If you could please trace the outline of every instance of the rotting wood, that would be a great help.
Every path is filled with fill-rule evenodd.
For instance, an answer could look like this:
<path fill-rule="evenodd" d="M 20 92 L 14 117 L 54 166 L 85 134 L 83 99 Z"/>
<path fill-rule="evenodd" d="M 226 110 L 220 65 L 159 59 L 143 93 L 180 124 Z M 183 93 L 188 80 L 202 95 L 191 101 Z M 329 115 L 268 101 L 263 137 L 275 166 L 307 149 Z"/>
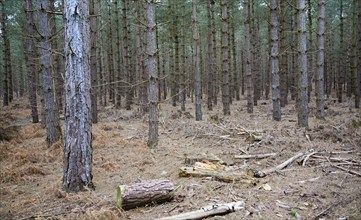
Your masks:
<path fill-rule="evenodd" d="M 221 171 L 217 171 L 205 170 L 195 169 L 192 167 L 181 167 L 179 170 L 179 176 L 182 177 L 211 177 L 215 179 L 216 180 L 229 183 L 234 182 L 242 183 L 252 185 L 252 186 L 256 185 L 257 181 L 257 180 L 249 176 L 243 174 L 232 172 Z"/>
<path fill-rule="evenodd" d="M 216 163 L 224 165 L 226 165 L 226 162 L 225 162 L 216 156 L 215 155 L 211 155 L 211 157 L 194 157 L 192 158 L 186 157 L 184 163 L 187 165 L 192 165 L 196 163 L 197 162 L 208 161 L 212 163 Z"/>
<path fill-rule="evenodd" d="M 280 164 L 275 167 L 270 168 L 263 170 L 253 170 L 251 169 L 247 172 L 249 176 L 260 178 L 264 177 L 272 173 L 280 170 L 286 167 L 290 164 L 295 160 L 303 156 L 305 154 L 301 152 L 299 153 L 298 153 L 284 162 Z"/>
<path fill-rule="evenodd" d="M 174 188 L 172 182 L 168 180 L 147 180 L 149 181 L 144 181 L 130 185 L 121 185 L 117 187 L 117 207 L 121 209 L 125 210 L 151 204 L 166 202 L 172 200 L 174 196 L 173 192 Z"/>
<path fill-rule="evenodd" d="M 222 215 L 242 210 L 246 207 L 243 201 L 237 201 L 239 202 L 234 202 L 222 204 L 216 204 L 207 206 L 200 209 L 196 211 L 193 211 L 173 216 L 161 218 L 158 220 L 186 220 L 201 219 L 212 216 L 217 215 Z"/>
<path fill-rule="evenodd" d="M 268 157 L 274 156 L 278 153 L 267 153 L 265 154 L 246 155 L 235 155 L 234 158 L 237 159 L 260 159 Z"/>

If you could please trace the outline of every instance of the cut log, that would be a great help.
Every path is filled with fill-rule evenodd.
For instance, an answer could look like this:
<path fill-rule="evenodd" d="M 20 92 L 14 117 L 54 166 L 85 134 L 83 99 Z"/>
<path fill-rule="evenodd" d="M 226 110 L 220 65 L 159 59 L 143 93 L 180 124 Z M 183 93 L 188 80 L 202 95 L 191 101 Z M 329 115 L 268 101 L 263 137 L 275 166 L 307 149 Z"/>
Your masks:
<path fill-rule="evenodd" d="M 161 218 L 158 220 L 188 220 L 201 219 L 212 216 L 217 215 L 222 215 L 233 212 L 239 211 L 245 208 L 244 206 L 245 206 L 243 201 L 237 201 L 239 202 L 234 202 L 223 204 L 217 204 L 204 207 L 196 211 L 189 212 L 173 216 Z"/>
<path fill-rule="evenodd" d="M 290 164 L 295 160 L 303 156 L 305 154 L 301 152 L 290 158 L 284 162 L 278 165 L 278 166 L 263 170 L 258 170 L 260 171 L 250 169 L 248 172 L 248 175 L 259 178 L 264 177 L 272 173 L 280 170 L 286 167 Z"/>
<path fill-rule="evenodd" d="M 211 177 L 215 179 L 216 180 L 229 183 L 234 182 L 236 182 L 248 184 L 253 186 L 257 184 L 257 180 L 249 176 L 238 173 L 232 172 L 221 171 L 201 170 L 195 169 L 192 167 L 181 167 L 179 171 L 179 176 L 182 177 Z"/>
<path fill-rule="evenodd" d="M 249 154 L 245 155 L 236 155 L 234 156 L 236 160 L 237 159 L 252 159 L 252 158 L 256 159 L 260 159 L 268 157 L 274 156 L 277 154 L 275 153 L 265 153 L 267 154 L 263 154 L 247 155 Z"/>
<path fill-rule="evenodd" d="M 144 181 L 130 185 L 121 185 L 117 187 L 117 207 L 124 210 L 130 209 L 146 205 L 150 205 L 164 202 L 172 200 L 174 196 L 173 192 L 174 188 L 172 183 L 168 180 L 147 180 L 149 181 Z"/>

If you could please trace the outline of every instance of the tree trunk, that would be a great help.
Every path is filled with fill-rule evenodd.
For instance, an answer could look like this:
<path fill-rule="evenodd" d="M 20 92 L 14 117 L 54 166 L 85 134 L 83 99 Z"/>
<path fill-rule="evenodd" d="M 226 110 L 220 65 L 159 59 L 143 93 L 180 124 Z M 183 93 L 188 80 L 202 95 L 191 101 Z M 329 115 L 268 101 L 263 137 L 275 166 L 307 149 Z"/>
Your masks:
<path fill-rule="evenodd" d="M 357 78 L 356 84 L 357 84 L 356 88 L 355 101 L 355 106 L 356 108 L 360 108 L 360 104 L 361 88 L 361 22 L 358 22 L 358 56 Z M 361 21 L 361 4 L 359 1 L 358 4 L 358 21 Z"/>
<path fill-rule="evenodd" d="M 212 25 L 211 30 L 212 28 L 212 50 L 213 58 L 212 62 L 213 74 L 213 101 L 214 105 L 217 105 L 218 96 L 217 98 L 218 92 L 218 74 L 217 55 L 217 42 L 216 37 L 217 31 L 215 21 L 214 9 L 215 5 L 215 1 L 213 0 L 212 0 L 210 8 L 211 12 Z"/>
<path fill-rule="evenodd" d="M 179 22 L 180 24 L 179 30 L 180 46 L 180 53 L 179 58 L 180 56 L 179 65 L 179 73 L 180 79 L 179 77 L 180 84 L 179 99 L 181 110 L 181 111 L 185 111 L 186 88 L 185 84 L 186 82 L 185 64 L 186 64 L 185 44 L 185 33 L 184 35 L 185 29 L 185 2 L 182 1 L 180 2 L 181 6 L 181 18 Z"/>
<path fill-rule="evenodd" d="M 249 7 L 248 0 L 244 0 L 244 21 L 245 41 L 245 61 L 246 59 L 245 68 L 246 79 L 247 93 L 247 112 L 249 113 L 253 113 L 253 82 L 252 78 L 251 61 L 251 51 L 250 32 L 250 28 Z"/>
<path fill-rule="evenodd" d="M 126 101 L 125 106 L 126 110 L 131 110 L 132 98 L 132 90 L 133 88 L 131 80 L 130 61 L 129 43 L 128 28 L 127 14 L 128 0 L 122 0 L 122 18 L 123 38 L 123 46 L 124 66 L 124 73 L 126 81 Z"/>
<path fill-rule="evenodd" d="M 1 16 L 0 14 L 1 24 L 1 30 L 3 41 L 3 69 L 4 73 L 3 80 L 3 104 L 4 106 L 8 106 L 10 101 L 9 80 L 9 75 L 12 74 L 8 71 L 10 70 L 9 65 L 11 66 L 10 47 L 10 42 L 8 38 L 7 27 L 7 18 L 4 3 L 4 1 L 0 1 L 1 11 L 0 9 Z"/>
<path fill-rule="evenodd" d="M 111 10 L 112 12 L 112 7 L 110 3 L 108 6 L 108 41 L 107 39 L 108 47 L 108 62 L 109 74 L 108 79 L 109 99 L 113 102 L 111 103 L 115 104 L 115 92 L 117 91 L 119 92 L 116 88 L 114 84 L 115 80 L 114 67 L 114 62 L 113 43 L 113 33 L 112 35 L 113 30 L 112 19 L 112 15 Z"/>
<path fill-rule="evenodd" d="M 338 83 L 337 91 L 338 101 L 340 104 L 343 100 L 343 86 L 344 82 L 345 70 L 344 55 L 345 57 L 344 48 L 344 30 L 343 26 L 344 26 L 343 4 L 343 0 L 340 0 L 340 35 L 339 56 L 338 69 L 339 67 L 338 76 Z"/>
<path fill-rule="evenodd" d="M 60 51 L 56 53 L 53 53 L 53 69 L 55 89 L 55 96 L 59 111 L 61 114 L 63 111 L 63 102 L 64 86 L 64 82 L 63 75 L 61 70 L 63 59 L 61 55 L 62 54 L 63 46 L 59 47 L 58 45 L 58 41 L 60 38 L 55 37 L 57 34 L 56 15 L 51 13 L 52 14 L 49 14 L 50 19 L 51 37 L 52 35 L 51 46 L 53 51 L 60 49 Z M 52 12 L 55 12 L 56 10 L 55 0 L 50 0 L 50 7 Z M 59 36 L 63 36 L 62 34 Z"/>
<path fill-rule="evenodd" d="M 121 47 L 121 43 L 119 23 L 119 5 L 118 7 L 119 0 L 115 0 L 114 2 L 114 6 L 115 26 L 115 36 L 116 34 L 115 41 L 116 41 L 115 45 L 115 60 L 116 58 L 115 67 L 116 71 L 115 72 L 116 81 L 115 86 L 116 84 L 115 97 L 115 104 L 118 109 L 121 107 L 121 86 L 122 86 L 121 82 L 122 76 L 121 78 L 122 73 L 121 69 L 122 65 L 121 58 L 122 60 Z"/>
<path fill-rule="evenodd" d="M 90 7 L 89 12 L 91 17 L 90 18 L 90 47 L 91 45 L 90 54 L 90 63 L 91 69 L 90 67 L 91 75 L 91 107 L 92 119 L 92 123 L 97 123 L 98 121 L 97 99 L 98 99 L 97 95 L 98 91 L 96 86 L 97 84 L 97 50 L 96 52 L 97 46 L 97 34 L 98 24 L 97 26 L 98 11 L 97 0 L 90 0 Z"/>
<path fill-rule="evenodd" d="M 297 10 L 299 10 L 298 15 L 298 59 L 299 63 L 298 68 L 299 66 L 298 77 L 298 95 L 297 104 L 298 110 L 297 108 L 298 114 L 298 125 L 302 127 L 308 127 L 308 94 L 307 89 L 308 91 L 307 68 L 306 40 L 306 23 L 305 0 L 298 0 Z"/>
<path fill-rule="evenodd" d="M 229 47 L 228 43 L 229 35 L 228 18 L 229 20 L 228 13 L 228 5 L 227 0 L 221 0 L 221 7 L 222 29 L 222 74 L 223 78 L 222 83 L 222 92 L 223 114 L 226 115 L 230 115 L 230 102 L 229 77 Z"/>
<path fill-rule="evenodd" d="M 324 119 L 324 80 L 324 60 L 325 42 L 324 38 L 325 32 L 325 0 L 318 0 L 318 18 L 317 39 L 317 62 L 316 83 L 316 106 L 317 112 L 316 117 L 320 119 Z"/>
<path fill-rule="evenodd" d="M 149 118 L 149 127 L 148 146 L 152 148 L 158 144 L 158 74 L 157 76 L 158 70 L 158 65 L 156 59 L 156 32 L 155 27 L 156 29 L 155 14 L 155 5 L 154 0 L 147 0 L 147 11 L 146 9 L 147 17 L 147 27 L 148 33 L 147 40 L 148 42 L 147 47 L 148 61 L 149 81 L 150 84 L 149 89 L 149 101 L 150 105 Z"/>
<path fill-rule="evenodd" d="M 90 35 L 89 12 L 89 2 L 80 0 L 65 0 L 65 8 L 64 12 L 65 16 L 64 22 L 65 26 L 65 53 L 66 61 L 65 84 L 66 98 L 65 127 L 64 160 L 64 165 L 63 186 L 66 191 L 77 192 L 83 190 L 87 187 L 93 188 L 92 177 L 92 159 L 93 155 L 92 140 L 91 99 L 90 91 L 91 87 L 91 82 L 90 65 L 88 57 L 90 56 Z"/>
<path fill-rule="evenodd" d="M 271 55 L 271 60 L 272 82 L 272 91 L 273 111 L 273 119 L 277 121 L 281 121 L 281 114 L 280 97 L 279 76 L 279 56 L 278 35 L 278 30 L 279 26 L 278 17 L 278 7 L 277 0 L 271 0 L 270 4 L 271 16 L 271 23 L 270 21 L 271 29 L 271 39 L 272 45 L 271 52 L 270 57 Z"/>
<path fill-rule="evenodd" d="M 202 120 L 201 101 L 201 73 L 200 58 L 201 54 L 200 43 L 200 37 L 198 28 L 197 11 L 195 0 L 193 0 L 192 3 L 192 8 L 193 38 L 194 63 L 195 75 L 195 109 L 196 121 L 200 121 Z"/>
<path fill-rule="evenodd" d="M 34 37 L 35 39 L 35 28 L 34 30 L 35 25 L 33 15 L 33 4 L 32 0 L 27 0 L 26 2 L 27 28 L 27 33 L 28 37 L 26 39 L 26 52 L 25 57 L 26 55 L 27 70 L 28 88 L 29 100 L 31 108 L 31 112 L 32 120 L 33 123 L 38 123 L 39 121 L 38 111 L 37 104 L 36 71 L 36 60 L 34 54 L 36 54 Z"/>
<path fill-rule="evenodd" d="M 307 51 L 308 55 L 308 100 L 310 100 L 312 89 L 312 83 L 314 75 L 314 68 L 313 59 L 314 61 L 313 55 L 314 57 L 313 48 L 312 27 L 312 7 L 311 0 L 307 0 L 307 7 L 308 25 L 308 47 Z"/>
<path fill-rule="evenodd" d="M 288 102 L 288 88 L 287 81 L 288 76 L 287 71 L 287 49 L 286 18 L 286 13 L 288 9 L 288 5 L 286 1 L 287 0 L 281 0 L 280 3 L 280 54 L 280 58 L 279 56 L 280 62 L 280 99 L 281 107 L 285 107 Z"/>
<path fill-rule="evenodd" d="M 59 113 L 57 105 L 55 98 L 55 94 L 53 81 L 51 45 L 50 40 L 51 36 L 51 32 L 49 24 L 49 20 L 48 11 L 50 11 L 50 3 L 46 0 L 37 0 L 39 10 L 38 15 L 39 29 L 39 33 L 41 36 L 39 44 L 40 48 L 40 62 L 41 68 L 40 73 L 42 77 L 42 84 L 44 104 L 45 124 L 47 132 L 47 138 L 46 138 L 48 146 L 50 146 L 61 139 L 61 131 L 60 124 Z"/>
<path fill-rule="evenodd" d="M 352 36 L 352 85 L 352 92 L 355 96 L 355 108 L 360 108 L 360 95 L 359 80 L 357 67 L 357 19 L 358 14 L 357 13 L 357 6 L 361 4 L 358 0 L 353 0 L 353 14 L 352 31 L 353 29 Z M 361 56 L 361 52 L 359 55 L 358 56 Z M 360 35 L 359 38 L 361 37 Z"/>
<path fill-rule="evenodd" d="M 212 42 L 212 19 L 211 8 L 212 2 L 213 4 L 215 3 L 211 0 L 207 0 L 206 5 L 207 3 L 207 43 L 207 61 L 208 59 L 207 66 L 207 96 L 207 106 L 209 111 L 213 111 L 214 87 L 213 83 L 214 73 L 214 64 Z"/>

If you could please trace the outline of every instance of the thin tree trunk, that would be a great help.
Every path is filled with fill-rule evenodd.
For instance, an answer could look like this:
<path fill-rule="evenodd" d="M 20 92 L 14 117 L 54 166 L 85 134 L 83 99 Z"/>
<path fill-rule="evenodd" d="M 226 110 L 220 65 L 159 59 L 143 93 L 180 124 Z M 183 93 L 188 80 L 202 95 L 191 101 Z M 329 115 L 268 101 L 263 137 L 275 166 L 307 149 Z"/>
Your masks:
<path fill-rule="evenodd" d="M 56 101 L 58 106 L 59 112 L 62 113 L 63 111 L 63 98 L 64 84 L 63 75 L 61 70 L 62 60 L 63 59 L 61 55 L 62 52 L 56 52 L 58 53 L 53 53 L 53 67 L 55 90 Z M 59 48 L 58 43 L 58 39 L 61 39 L 55 37 L 57 33 L 56 19 L 56 15 L 54 14 L 49 14 L 50 20 L 50 25 L 52 38 L 51 42 L 52 50 L 56 50 L 64 48 L 62 47 Z M 55 0 L 50 0 L 50 7 L 52 12 L 56 12 Z"/>
<path fill-rule="evenodd" d="M 112 103 L 115 104 L 115 93 L 116 91 L 120 92 L 119 91 L 115 89 L 114 81 L 115 81 L 114 67 L 114 63 L 113 42 L 113 33 L 112 35 L 113 30 L 112 19 L 112 15 L 111 10 L 112 12 L 112 7 L 110 3 L 108 6 L 108 41 L 107 39 L 108 45 L 108 62 L 109 74 L 108 79 L 109 99 L 111 99 Z"/>
<path fill-rule="evenodd" d="M 281 0 L 280 3 L 280 56 L 280 89 L 281 107 L 285 107 L 288 102 L 288 89 L 287 80 L 288 76 L 287 71 L 287 53 L 286 22 L 286 16 L 288 8 L 288 4 L 287 4 L 286 0 Z"/>
<path fill-rule="evenodd" d="M 55 89 L 53 82 L 51 45 L 50 40 L 51 36 L 51 32 L 49 24 L 49 20 L 48 11 L 50 11 L 50 3 L 46 0 L 37 0 L 39 10 L 38 15 L 39 29 L 39 33 L 41 36 L 39 45 L 40 47 L 40 60 L 42 81 L 42 85 L 44 102 L 45 124 L 47 132 L 47 138 L 46 138 L 48 146 L 50 146 L 61 139 L 61 132 L 59 114 L 58 107 L 55 98 Z"/>
<path fill-rule="evenodd" d="M 115 94 L 116 92 L 115 99 L 116 99 L 115 104 L 118 109 L 121 107 L 121 85 L 122 76 L 121 78 L 122 73 L 121 68 L 121 63 L 122 56 L 120 48 L 121 48 L 121 43 L 120 45 L 121 40 L 120 36 L 119 17 L 119 5 L 118 7 L 119 0 L 115 0 L 114 2 L 114 6 L 115 26 L 116 24 L 115 31 L 115 35 L 116 35 L 115 39 L 116 43 L 115 50 L 115 56 L 116 60 L 115 64 L 116 73 L 115 71 L 116 83 L 116 87 Z"/>
<path fill-rule="evenodd" d="M 92 159 L 93 155 L 92 142 L 91 97 L 90 93 L 91 87 L 91 82 L 90 65 L 88 57 L 90 56 L 90 36 L 89 13 L 89 2 L 78 0 L 65 0 L 65 18 L 64 22 L 65 26 L 65 49 L 66 63 L 65 84 L 66 98 L 65 127 L 64 160 L 64 165 L 63 186 L 66 191 L 77 192 L 83 190 L 87 187 L 93 188 L 92 177 Z"/>
<path fill-rule="evenodd" d="M 358 3 L 358 54 L 357 58 L 358 56 L 357 78 L 356 85 L 357 83 L 355 98 L 355 106 L 356 108 L 360 108 L 360 104 L 361 88 L 361 21 L 361 4 L 359 1 Z"/>
<path fill-rule="evenodd" d="M 316 104 L 317 112 L 316 117 L 320 119 L 323 119 L 325 114 L 324 111 L 324 60 L 325 42 L 324 38 L 325 32 L 325 0 L 318 0 L 318 18 L 317 39 L 317 62 L 316 83 Z"/>
<path fill-rule="evenodd" d="M 26 52 L 25 56 L 26 56 L 27 69 L 28 89 L 29 99 L 31 110 L 32 122 L 34 123 L 38 123 L 39 121 L 37 102 L 36 73 L 36 60 L 34 54 L 36 54 L 35 49 L 35 44 L 34 40 L 35 36 L 35 26 L 33 12 L 34 11 L 33 4 L 32 0 L 27 0 L 26 2 L 27 28 L 27 34 L 28 36 L 26 40 Z"/>
<path fill-rule="evenodd" d="M 186 57 L 185 50 L 185 33 L 184 35 L 185 29 L 185 2 L 181 1 L 183 2 L 180 2 L 181 6 L 181 18 L 179 22 L 180 24 L 179 32 L 180 44 L 180 52 L 179 59 L 180 57 L 179 64 L 179 76 L 180 84 L 179 99 L 181 110 L 181 111 L 185 111 L 186 88 L 185 84 L 186 82 L 186 77 L 185 68 L 186 60 L 185 55 Z"/>
<path fill-rule="evenodd" d="M 130 65 L 130 60 L 129 43 L 128 28 L 127 13 L 127 9 L 128 5 L 127 0 L 122 0 L 122 17 L 123 37 L 123 44 L 124 64 L 124 73 L 127 85 L 126 94 L 126 102 L 125 106 L 126 110 L 131 110 L 132 98 L 132 87 Z"/>
<path fill-rule="evenodd" d="M 213 111 L 214 87 L 213 83 L 214 73 L 214 61 L 213 57 L 212 38 L 212 21 L 211 6 L 212 2 L 214 4 L 213 0 L 207 0 L 206 5 L 207 3 L 207 32 L 208 30 L 207 36 L 207 40 L 208 44 L 207 45 L 207 61 L 208 59 L 207 66 L 207 75 L 208 73 L 207 82 L 207 96 L 208 94 L 207 101 L 207 106 L 209 111 Z"/>
<path fill-rule="evenodd" d="M 340 104 L 343 100 L 343 88 L 345 71 L 343 70 L 345 69 L 344 60 L 345 53 L 344 52 L 344 25 L 343 4 L 343 0 L 340 0 L 340 42 L 339 51 L 340 49 L 339 56 L 339 61 L 338 66 L 339 64 L 338 79 L 338 86 L 337 90 L 338 94 L 337 95 L 338 97 L 338 101 Z"/>
<path fill-rule="evenodd" d="M 308 55 L 308 100 L 310 100 L 312 89 L 312 83 L 314 75 L 314 68 L 313 59 L 314 61 L 313 55 L 313 47 L 312 28 L 312 7 L 311 0 L 307 0 L 307 7 L 308 25 L 308 47 L 307 51 Z"/>
<path fill-rule="evenodd" d="M 218 92 L 218 74 L 217 55 L 217 42 L 216 37 L 217 31 L 215 21 L 215 11 L 214 13 L 215 2 L 216 1 L 212 0 L 210 7 L 211 12 L 212 28 L 211 26 L 212 32 L 212 50 L 213 58 L 212 62 L 213 72 L 213 99 L 214 105 L 217 105 L 218 97 L 217 98 Z"/>
<path fill-rule="evenodd" d="M 152 148 L 158 144 L 158 75 L 157 77 L 158 71 L 158 65 L 156 59 L 156 32 L 155 9 L 155 5 L 154 0 L 147 0 L 147 22 L 148 38 L 147 36 L 148 41 L 147 48 L 148 60 L 149 80 L 150 84 L 149 89 L 149 100 L 150 104 L 149 119 L 149 127 L 148 146 Z"/>
<path fill-rule="evenodd" d="M 227 0 L 221 0 L 221 6 L 222 28 L 222 74 L 223 78 L 222 85 L 222 92 L 223 114 L 226 115 L 230 115 L 230 102 L 229 77 L 229 46 L 228 41 L 229 37 L 228 18 L 229 20 L 228 13 L 228 9 Z"/>
<path fill-rule="evenodd" d="M 193 38 L 194 61 L 195 77 L 195 100 L 196 98 L 195 105 L 195 109 L 196 121 L 200 121 L 202 120 L 201 101 L 201 81 L 200 83 L 201 77 L 201 73 L 200 58 L 201 54 L 200 43 L 200 37 L 198 28 L 197 11 L 195 0 L 193 0 L 192 3 L 192 8 Z"/>
<path fill-rule="evenodd" d="M 249 7 L 248 0 L 244 0 L 244 21 L 245 41 L 245 61 L 246 59 L 245 68 L 246 79 L 247 93 L 247 112 L 249 113 L 253 113 L 253 82 L 252 78 L 251 61 L 251 51 L 250 32 L 250 28 Z"/>
<path fill-rule="evenodd" d="M 98 27 L 97 22 L 98 11 L 97 0 L 90 0 L 90 8 L 89 12 L 91 17 L 90 18 L 90 45 L 91 47 L 90 52 L 90 56 L 91 86 L 92 84 L 91 93 L 91 107 L 92 119 L 92 123 L 97 123 L 98 121 L 97 98 L 97 86 L 96 88 L 97 82 L 97 55 L 96 51 L 97 47 L 97 31 Z"/>
<path fill-rule="evenodd" d="M 10 42 L 8 38 L 7 27 L 7 19 L 5 10 L 4 1 L 0 1 L 1 11 L 0 9 L 1 16 L 0 14 L 1 24 L 1 31 L 3 39 L 3 55 L 4 53 L 3 60 L 3 69 L 4 73 L 3 80 L 3 105 L 8 107 L 10 100 L 9 79 L 9 75 L 11 75 L 9 66 L 11 66 L 10 49 Z"/>
<path fill-rule="evenodd" d="M 352 57 L 351 61 L 352 65 L 352 92 L 355 96 L 355 108 L 359 108 L 360 106 L 360 95 L 359 80 L 357 67 L 357 15 L 358 17 L 357 11 L 357 7 L 358 3 L 360 6 L 360 2 L 356 0 L 353 0 L 353 14 L 352 31 L 353 29 L 352 36 Z M 361 56 L 361 52 L 360 54 L 358 56 Z M 360 35 L 359 38 L 361 37 Z"/>
<path fill-rule="evenodd" d="M 271 16 L 271 40 L 272 44 L 271 53 L 271 60 L 272 82 L 272 90 L 273 112 L 273 119 L 277 121 L 281 121 L 281 108 L 280 103 L 279 70 L 279 61 L 278 30 L 279 26 L 278 17 L 278 7 L 277 0 L 271 0 L 270 4 Z"/>
<path fill-rule="evenodd" d="M 298 114 L 298 125 L 302 127 L 308 127 L 308 93 L 307 66 L 306 42 L 307 41 L 306 36 L 306 23 L 305 0 L 298 0 L 297 10 L 299 10 L 298 15 L 298 35 L 299 33 L 298 40 L 298 58 L 299 62 L 298 81 L 298 95 L 297 104 L 298 110 L 297 108 Z"/>

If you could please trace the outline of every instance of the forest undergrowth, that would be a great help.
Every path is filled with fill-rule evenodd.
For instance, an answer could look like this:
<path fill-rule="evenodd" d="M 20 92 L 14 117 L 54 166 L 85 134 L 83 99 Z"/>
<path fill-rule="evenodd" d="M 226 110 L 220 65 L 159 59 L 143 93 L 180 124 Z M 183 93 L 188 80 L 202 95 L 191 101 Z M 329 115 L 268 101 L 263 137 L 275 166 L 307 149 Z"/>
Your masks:
<path fill-rule="evenodd" d="M 210 113 L 203 104 L 203 121 L 195 121 L 193 103 L 188 102 L 186 112 L 182 112 L 167 103 L 160 104 L 159 131 L 159 144 L 153 151 L 147 147 L 148 124 L 146 115 L 142 115 L 136 110 L 129 111 L 116 109 L 111 106 L 99 110 L 100 123 L 93 125 L 93 170 L 95 191 L 90 190 L 76 194 L 62 191 L 61 184 L 63 169 L 62 143 L 58 143 L 48 148 L 45 141 L 45 131 L 40 124 L 31 124 L 30 111 L 24 100 L 19 100 L 0 111 L 0 168 L 0 219 L 156 219 L 198 209 L 210 204 L 245 201 L 245 209 L 239 212 L 229 214 L 217 219 L 292 219 L 295 213 L 305 219 L 361 219 L 361 177 L 356 174 L 361 174 L 361 111 L 350 108 L 351 103 L 338 103 L 329 98 L 325 105 L 326 120 L 316 120 L 314 101 L 310 104 L 309 129 L 297 127 L 297 115 L 294 102 L 289 103 L 283 110 L 282 120 L 278 123 L 272 120 L 272 101 L 260 100 L 253 114 L 246 113 L 246 101 L 234 101 L 231 107 L 231 116 L 223 116 L 222 110 L 219 106 Z M 228 183 L 209 178 L 179 177 L 179 168 L 183 166 L 187 158 L 201 158 L 218 157 L 239 173 L 246 174 L 249 169 L 260 170 L 276 166 L 299 152 L 314 152 L 302 166 L 302 161 L 297 160 L 285 168 L 257 180 L 257 185 L 249 185 L 235 182 Z M 116 187 L 121 184 L 131 184 L 139 181 L 159 178 L 171 180 L 175 187 L 175 196 L 172 202 L 133 209 L 128 211 L 119 210 L 116 206 Z M 260 159 L 236 159 L 235 155 L 251 155 L 274 153 L 277 155 Z"/>

